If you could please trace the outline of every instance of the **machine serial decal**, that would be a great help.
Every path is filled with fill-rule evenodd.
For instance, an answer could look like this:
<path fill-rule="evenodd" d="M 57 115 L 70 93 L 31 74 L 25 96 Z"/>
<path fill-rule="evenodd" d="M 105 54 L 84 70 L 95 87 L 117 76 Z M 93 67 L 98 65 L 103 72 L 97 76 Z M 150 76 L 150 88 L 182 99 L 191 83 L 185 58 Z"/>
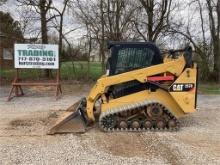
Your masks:
<path fill-rule="evenodd" d="M 172 92 L 185 92 L 189 91 L 193 89 L 195 85 L 192 83 L 176 83 L 174 84 L 168 89 Z"/>

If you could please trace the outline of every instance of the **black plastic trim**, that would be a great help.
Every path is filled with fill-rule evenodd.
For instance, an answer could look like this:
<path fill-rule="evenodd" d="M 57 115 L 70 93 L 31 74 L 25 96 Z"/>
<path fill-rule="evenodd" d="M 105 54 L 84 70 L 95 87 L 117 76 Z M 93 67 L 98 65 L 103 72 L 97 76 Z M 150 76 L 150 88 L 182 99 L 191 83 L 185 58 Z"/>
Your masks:
<path fill-rule="evenodd" d="M 196 110 L 197 106 L 197 100 L 198 86 L 198 75 L 199 69 L 197 65 L 196 71 L 197 69 L 196 78 L 196 90 L 195 99 L 195 103 L 194 107 Z"/>

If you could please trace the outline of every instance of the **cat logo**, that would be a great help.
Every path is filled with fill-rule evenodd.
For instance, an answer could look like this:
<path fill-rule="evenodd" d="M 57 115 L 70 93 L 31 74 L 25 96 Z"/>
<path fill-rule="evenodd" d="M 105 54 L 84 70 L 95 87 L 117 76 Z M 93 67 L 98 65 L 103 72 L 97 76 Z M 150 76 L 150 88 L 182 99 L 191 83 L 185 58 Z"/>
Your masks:
<path fill-rule="evenodd" d="M 192 90 L 194 88 L 194 84 L 192 83 L 176 83 L 172 85 L 169 89 L 169 91 L 174 92 L 184 92 Z"/>
<path fill-rule="evenodd" d="M 174 84 L 173 87 L 173 91 L 183 91 L 183 84 Z"/>

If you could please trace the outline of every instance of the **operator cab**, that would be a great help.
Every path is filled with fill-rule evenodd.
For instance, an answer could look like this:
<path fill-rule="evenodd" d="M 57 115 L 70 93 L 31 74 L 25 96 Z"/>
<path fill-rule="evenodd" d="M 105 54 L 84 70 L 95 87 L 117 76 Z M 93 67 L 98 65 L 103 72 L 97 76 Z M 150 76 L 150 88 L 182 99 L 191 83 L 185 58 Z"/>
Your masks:
<path fill-rule="evenodd" d="M 107 65 L 108 75 L 115 75 L 131 71 L 137 69 L 145 68 L 154 65 L 161 64 L 163 61 L 160 50 L 158 48 L 155 44 L 148 42 L 110 42 L 108 43 L 108 47 L 110 50 L 110 57 L 108 58 Z"/>

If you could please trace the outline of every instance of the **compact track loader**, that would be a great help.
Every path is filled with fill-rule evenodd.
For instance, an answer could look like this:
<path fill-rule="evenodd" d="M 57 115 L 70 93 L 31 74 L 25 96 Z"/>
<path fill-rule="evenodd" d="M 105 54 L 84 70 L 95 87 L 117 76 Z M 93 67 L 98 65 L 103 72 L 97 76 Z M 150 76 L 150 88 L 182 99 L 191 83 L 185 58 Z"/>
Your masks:
<path fill-rule="evenodd" d="M 192 112 L 196 111 L 197 89 L 197 65 L 192 60 L 192 49 L 189 47 L 183 50 L 169 51 L 166 55 L 162 56 L 160 51 L 157 46 L 152 43 L 146 42 L 110 42 L 108 46 L 110 50 L 110 55 L 107 62 L 107 74 L 99 78 L 87 97 L 82 99 L 67 109 L 58 119 L 57 123 L 49 130 L 48 134 L 75 132 L 84 132 L 96 123 L 104 131 L 134 131 L 157 130 L 177 130 L 179 127 L 178 119 Z"/>

